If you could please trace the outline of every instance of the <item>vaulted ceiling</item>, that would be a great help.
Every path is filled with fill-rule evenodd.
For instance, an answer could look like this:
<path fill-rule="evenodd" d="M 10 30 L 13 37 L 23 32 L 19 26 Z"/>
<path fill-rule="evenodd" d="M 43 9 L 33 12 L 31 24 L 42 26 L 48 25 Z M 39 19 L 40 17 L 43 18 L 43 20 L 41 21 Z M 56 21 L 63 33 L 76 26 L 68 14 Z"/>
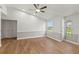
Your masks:
<path fill-rule="evenodd" d="M 42 18 L 49 19 L 51 19 L 58 16 L 67 16 L 77 13 L 79 13 L 79 4 L 40 4 L 40 7 L 45 6 L 47 6 L 47 8 L 43 10 L 45 10 L 45 13 L 37 13 L 36 15 Z M 33 15 L 35 11 L 35 9 L 33 5 L 34 4 L 8 4 L 5 6 L 9 9 L 10 8 L 14 8 L 18 10 L 18 9 L 28 12 L 28 13 Z"/>

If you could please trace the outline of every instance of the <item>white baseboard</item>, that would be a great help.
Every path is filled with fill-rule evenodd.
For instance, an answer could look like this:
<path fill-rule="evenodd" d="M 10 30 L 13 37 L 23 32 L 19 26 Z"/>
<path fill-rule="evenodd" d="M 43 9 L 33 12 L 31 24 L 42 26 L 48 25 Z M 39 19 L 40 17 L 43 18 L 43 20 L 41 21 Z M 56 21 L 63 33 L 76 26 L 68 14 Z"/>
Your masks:
<path fill-rule="evenodd" d="M 64 40 L 64 41 L 77 45 L 79 45 L 79 43 L 68 40 Z"/>
<path fill-rule="evenodd" d="M 49 36 L 47 36 L 47 37 L 55 40 L 59 42 L 62 42 L 62 40 L 60 40 L 53 38 Z"/>
<path fill-rule="evenodd" d="M 29 37 L 17 38 L 17 40 L 28 39 L 35 38 L 44 37 L 46 36 L 38 36 L 34 37 Z"/>

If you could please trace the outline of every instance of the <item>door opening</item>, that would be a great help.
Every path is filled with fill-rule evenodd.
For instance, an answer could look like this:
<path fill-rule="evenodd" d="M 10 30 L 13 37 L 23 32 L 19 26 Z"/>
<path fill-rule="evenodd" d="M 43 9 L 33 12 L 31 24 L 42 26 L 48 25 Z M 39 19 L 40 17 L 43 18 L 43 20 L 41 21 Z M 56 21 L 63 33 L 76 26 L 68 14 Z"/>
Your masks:
<path fill-rule="evenodd" d="M 17 39 L 17 21 L 15 20 L 10 20 L 2 19 L 1 22 L 1 34 L 2 40 L 5 39 L 11 39 L 9 40 L 13 39 Z"/>

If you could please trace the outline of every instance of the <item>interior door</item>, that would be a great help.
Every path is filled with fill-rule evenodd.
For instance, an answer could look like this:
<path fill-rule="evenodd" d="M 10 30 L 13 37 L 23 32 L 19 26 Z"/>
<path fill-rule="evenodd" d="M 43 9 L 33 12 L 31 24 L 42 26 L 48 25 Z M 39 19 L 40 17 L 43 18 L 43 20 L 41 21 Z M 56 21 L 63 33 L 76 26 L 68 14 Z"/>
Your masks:
<path fill-rule="evenodd" d="M 2 20 L 2 38 L 10 38 L 17 37 L 17 21 L 15 20 Z"/>

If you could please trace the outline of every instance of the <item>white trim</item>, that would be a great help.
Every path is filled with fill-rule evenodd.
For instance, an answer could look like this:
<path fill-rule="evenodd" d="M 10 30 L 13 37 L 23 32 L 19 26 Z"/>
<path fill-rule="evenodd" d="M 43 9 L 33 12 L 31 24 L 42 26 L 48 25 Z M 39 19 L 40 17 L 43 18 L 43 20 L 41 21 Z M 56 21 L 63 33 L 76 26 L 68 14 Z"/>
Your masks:
<path fill-rule="evenodd" d="M 46 36 L 39 36 L 35 37 L 29 37 L 17 38 L 17 40 L 28 39 L 35 38 L 44 37 Z"/>
<path fill-rule="evenodd" d="M 62 17 L 62 31 L 61 29 L 62 36 L 62 40 L 64 40 L 64 36 L 65 30 L 64 32 L 65 28 L 64 30 L 64 24 L 65 20 L 64 22 L 64 17 Z"/>
<path fill-rule="evenodd" d="M 0 46 L 1 48 L 1 43 Z"/>
<path fill-rule="evenodd" d="M 64 41 L 77 45 L 79 45 L 79 43 L 68 40 L 64 40 Z"/>
<path fill-rule="evenodd" d="M 47 36 L 47 37 L 55 40 L 59 42 L 62 42 L 62 40 L 60 40 L 53 38 L 49 36 Z"/>

